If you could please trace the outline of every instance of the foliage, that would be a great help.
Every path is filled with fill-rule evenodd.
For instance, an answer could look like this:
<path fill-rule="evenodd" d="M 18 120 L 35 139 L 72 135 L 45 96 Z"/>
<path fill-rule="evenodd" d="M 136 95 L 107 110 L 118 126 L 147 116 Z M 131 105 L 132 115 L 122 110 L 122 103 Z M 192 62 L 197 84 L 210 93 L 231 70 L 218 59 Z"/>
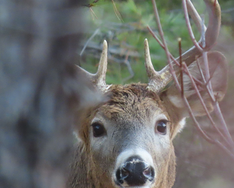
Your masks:
<path fill-rule="evenodd" d="M 96 6 L 91 7 L 91 9 L 86 11 L 87 17 L 86 21 L 88 26 L 87 37 L 85 43 L 98 27 L 100 31 L 89 43 L 95 43 L 100 45 L 105 38 L 108 42 L 109 46 L 110 55 L 122 61 L 121 63 L 114 63 L 110 58 L 108 67 L 107 80 L 108 83 L 121 83 L 125 82 L 125 78 L 129 76 L 129 72 L 127 66 L 124 66 L 124 61 L 127 57 L 134 72 L 134 77 L 126 82 L 135 82 L 137 81 L 146 82 L 147 78 L 144 70 L 144 56 L 143 52 L 144 44 L 144 38 L 149 38 L 152 60 L 156 70 L 160 70 L 166 63 L 166 59 L 165 52 L 150 34 L 146 27 L 148 25 L 157 33 L 153 10 L 151 1 L 138 1 L 128 0 L 122 2 L 114 1 L 117 8 L 121 16 L 120 18 L 115 12 L 116 11 L 112 2 L 110 1 L 98 1 Z M 172 9 L 174 8 L 178 8 L 178 5 L 170 4 L 169 9 L 164 5 L 163 1 L 159 1 L 158 5 L 162 24 L 165 33 L 165 37 L 171 52 L 174 56 L 178 57 L 178 47 L 177 40 L 180 36 L 182 39 L 182 44 L 183 52 L 193 45 L 189 37 L 183 17 L 183 11 L 180 9 Z M 92 72 L 96 71 L 89 67 L 96 67 L 92 64 L 91 66 L 87 65 L 87 60 L 85 60 L 83 66 Z M 85 59 L 87 54 L 91 55 L 88 47 L 84 52 Z M 111 53 L 111 50 L 122 52 L 118 54 Z M 121 71 L 118 73 L 113 73 L 117 70 Z M 171 1 L 167 1 L 168 5 Z M 90 62 L 94 62 L 91 59 Z M 97 59 L 95 63 L 98 63 Z M 110 70 L 116 70 L 113 72 Z"/>

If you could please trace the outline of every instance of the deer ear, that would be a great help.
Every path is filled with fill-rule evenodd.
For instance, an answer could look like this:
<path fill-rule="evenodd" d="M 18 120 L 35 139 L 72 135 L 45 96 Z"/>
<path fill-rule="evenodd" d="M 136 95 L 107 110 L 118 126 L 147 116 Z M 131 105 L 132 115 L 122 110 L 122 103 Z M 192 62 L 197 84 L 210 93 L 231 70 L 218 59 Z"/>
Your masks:
<path fill-rule="evenodd" d="M 221 101 L 226 93 L 227 85 L 227 63 L 225 57 L 221 53 L 217 52 L 209 52 L 207 55 L 208 58 L 209 70 L 211 78 L 211 82 L 214 94 L 217 101 Z M 184 94 L 188 101 L 195 116 L 201 116 L 206 114 L 204 109 L 188 75 L 184 73 L 183 77 L 184 87 Z M 186 108 L 182 99 L 181 94 L 173 84 L 171 87 L 169 87 L 164 95 L 167 99 L 168 102 L 172 105 L 173 109 L 176 109 L 179 114 L 180 118 L 188 117 L 189 115 L 187 108 Z M 206 105 L 209 112 L 213 111 L 213 103 L 208 93 L 205 85 L 198 85 L 198 89 Z M 202 83 L 204 83 L 201 73 L 196 62 L 194 62 L 188 67 L 191 74 L 194 78 Z M 205 72 L 205 66 L 204 61 L 202 56 L 197 60 L 203 72 Z"/>

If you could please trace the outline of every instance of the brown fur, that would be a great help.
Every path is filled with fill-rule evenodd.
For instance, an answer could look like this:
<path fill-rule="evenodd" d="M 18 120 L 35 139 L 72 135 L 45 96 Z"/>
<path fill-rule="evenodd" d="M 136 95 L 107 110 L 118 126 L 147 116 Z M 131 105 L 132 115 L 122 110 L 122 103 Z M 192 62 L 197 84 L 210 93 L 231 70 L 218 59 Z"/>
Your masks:
<path fill-rule="evenodd" d="M 116 85 L 112 86 L 107 94 L 111 96 L 110 100 L 104 105 L 102 107 L 102 111 L 110 118 L 122 117 L 128 119 L 130 122 L 133 118 L 137 118 L 143 120 L 148 116 L 149 116 L 149 108 L 151 108 L 151 103 L 153 102 L 158 104 L 163 110 L 163 107 L 159 98 L 158 95 L 153 92 L 148 90 L 146 84 L 133 84 L 129 85 L 124 85 L 126 86 Z"/>

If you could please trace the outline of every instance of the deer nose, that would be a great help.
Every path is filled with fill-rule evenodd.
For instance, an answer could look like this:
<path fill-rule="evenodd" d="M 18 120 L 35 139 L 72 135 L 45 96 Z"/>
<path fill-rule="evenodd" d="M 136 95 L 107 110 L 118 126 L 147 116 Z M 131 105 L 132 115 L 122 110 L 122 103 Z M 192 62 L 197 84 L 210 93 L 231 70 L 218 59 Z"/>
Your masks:
<path fill-rule="evenodd" d="M 116 173 L 116 177 L 119 184 L 122 184 L 126 182 L 129 186 L 139 186 L 143 185 L 148 181 L 146 180 L 153 181 L 155 172 L 153 167 L 149 165 L 140 158 L 140 157 L 135 156 L 127 159 L 127 161 L 120 167 L 118 169 Z"/>

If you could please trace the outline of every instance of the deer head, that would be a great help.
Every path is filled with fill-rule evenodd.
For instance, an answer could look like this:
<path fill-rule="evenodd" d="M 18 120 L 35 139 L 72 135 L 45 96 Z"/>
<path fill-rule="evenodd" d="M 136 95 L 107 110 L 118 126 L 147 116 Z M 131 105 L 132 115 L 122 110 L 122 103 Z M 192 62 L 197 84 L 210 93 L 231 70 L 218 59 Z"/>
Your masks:
<path fill-rule="evenodd" d="M 101 188 L 127 187 L 168 188 L 172 187 L 175 177 L 175 157 L 173 144 L 172 142 L 177 133 L 182 129 L 185 123 L 185 118 L 189 116 L 188 111 L 182 99 L 181 94 L 173 83 L 171 73 L 168 66 L 161 71 L 155 71 L 152 64 L 147 40 L 145 40 L 145 66 L 149 79 L 149 83 L 145 84 L 113 85 L 107 85 L 105 81 L 105 76 L 107 68 L 107 41 L 103 42 L 103 50 L 99 64 L 98 70 L 96 74 L 91 74 L 79 67 L 93 83 L 95 87 L 105 95 L 109 100 L 91 109 L 79 113 L 79 123 L 76 127 L 76 131 L 78 138 L 78 145 L 77 154 L 75 158 L 69 183 L 71 187 L 90 187 Z M 209 71 L 212 76 L 210 81 L 212 85 L 217 100 L 221 100 L 226 92 L 227 73 L 226 61 L 223 55 L 218 52 L 208 52 Z M 208 27 L 206 34 L 206 49 L 210 49 L 215 41 L 209 38 L 211 35 L 216 40 L 220 24 L 220 9 L 217 1 L 206 0 L 206 4 L 210 6 L 210 19 L 212 22 Z M 203 116 L 205 112 L 192 84 L 188 74 L 183 74 L 183 90 L 183 94 L 187 99 L 195 116 Z M 183 54 L 182 59 L 188 66 L 190 74 L 198 81 L 202 82 L 203 78 L 194 60 L 199 62 L 201 69 L 204 69 L 204 59 L 200 57 L 202 53 L 195 47 Z M 200 85 L 199 90 L 210 113 L 213 109 L 213 103 L 206 91 L 206 85 Z M 180 69 L 173 64 L 176 76 L 180 76 Z"/>

